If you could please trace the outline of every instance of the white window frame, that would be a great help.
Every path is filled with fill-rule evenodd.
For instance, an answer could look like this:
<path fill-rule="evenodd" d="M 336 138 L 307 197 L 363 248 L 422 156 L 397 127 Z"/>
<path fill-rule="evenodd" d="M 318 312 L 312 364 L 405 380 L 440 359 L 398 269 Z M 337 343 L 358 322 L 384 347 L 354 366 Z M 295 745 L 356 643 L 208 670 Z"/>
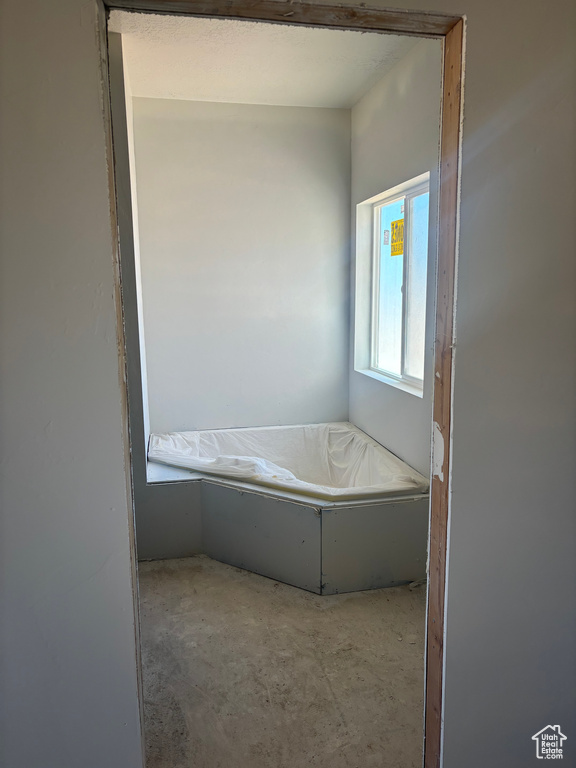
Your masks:
<path fill-rule="evenodd" d="M 406 292 L 403 293 L 402 320 L 402 374 L 399 376 L 375 367 L 378 321 L 378 299 L 380 256 L 380 212 L 383 207 L 401 198 L 406 200 L 404 213 L 405 229 L 405 243 L 409 243 L 410 215 L 408 203 L 410 199 L 430 190 L 430 173 L 426 172 L 357 205 L 356 228 L 356 274 L 355 299 L 354 371 L 423 398 L 424 381 L 407 375 L 404 371 L 404 366 L 406 339 L 406 315 L 407 309 Z M 404 270 L 409 269 L 409 254 L 404 260 Z M 407 281 L 407 275 L 405 271 L 404 285 Z"/>

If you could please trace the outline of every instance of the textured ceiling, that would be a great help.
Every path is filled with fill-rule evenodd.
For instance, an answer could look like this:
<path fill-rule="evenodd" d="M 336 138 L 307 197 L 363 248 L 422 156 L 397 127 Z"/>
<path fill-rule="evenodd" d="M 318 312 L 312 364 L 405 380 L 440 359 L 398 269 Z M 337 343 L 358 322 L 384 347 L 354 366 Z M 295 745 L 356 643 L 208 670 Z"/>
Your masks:
<path fill-rule="evenodd" d="M 111 11 L 110 30 L 123 34 L 125 62 L 134 96 L 191 100 L 280 105 L 349 108 L 365 93 L 419 41 L 414 38 L 341 30 L 333 30 L 244 21 L 147 14 Z"/>

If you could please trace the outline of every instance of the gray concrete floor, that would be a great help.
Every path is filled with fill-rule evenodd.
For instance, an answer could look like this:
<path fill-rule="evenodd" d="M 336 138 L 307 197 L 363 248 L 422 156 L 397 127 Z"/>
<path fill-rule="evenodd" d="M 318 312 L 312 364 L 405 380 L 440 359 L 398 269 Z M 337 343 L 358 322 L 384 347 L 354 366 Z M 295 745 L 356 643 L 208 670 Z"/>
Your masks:
<path fill-rule="evenodd" d="M 147 768 L 417 768 L 421 765 L 425 607 L 425 587 L 403 587 L 321 597 L 215 561 L 203 555 L 184 559 L 141 563 L 139 567 Z"/>

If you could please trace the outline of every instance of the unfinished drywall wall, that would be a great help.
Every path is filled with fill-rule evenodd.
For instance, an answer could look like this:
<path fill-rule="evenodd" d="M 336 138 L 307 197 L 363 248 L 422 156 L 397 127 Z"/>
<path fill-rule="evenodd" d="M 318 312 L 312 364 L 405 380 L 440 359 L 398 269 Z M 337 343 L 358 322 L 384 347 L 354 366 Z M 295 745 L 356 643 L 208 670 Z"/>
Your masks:
<path fill-rule="evenodd" d="M 263 106 L 136 98 L 134 102 L 134 130 L 140 228 L 143 299 L 151 431 L 160 431 L 317 422 L 347 419 L 347 399 L 349 219 L 349 114 L 347 110 Z"/>
<path fill-rule="evenodd" d="M 2 422 L 1 536 L 2 588 L 0 765 L 12 768 L 137 767 L 142 765 L 137 688 L 136 643 L 130 555 L 131 501 L 128 496 L 125 407 L 117 344 L 116 276 L 109 196 L 103 94 L 96 22 L 96 4 L 61 0 L 47 4 L 34 0 L 28 3 L 4 2 L 0 24 L 1 114 L 1 236 Z"/>
<path fill-rule="evenodd" d="M 354 227 L 357 204 L 427 171 L 431 172 L 430 187 L 431 205 L 428 270 L 426 352 L 423 396 L 419 397 L 354 371 L 351 361 L 350 388 L 350 420 L 428 477 L 430 470 L 430 441 L 432 401 L 436 236 L 437 183 L 442 64 L 442 46 L 439 40 L 423 40 L 416 46 L 356 104 L 352 111 L 352 218 Z"/>

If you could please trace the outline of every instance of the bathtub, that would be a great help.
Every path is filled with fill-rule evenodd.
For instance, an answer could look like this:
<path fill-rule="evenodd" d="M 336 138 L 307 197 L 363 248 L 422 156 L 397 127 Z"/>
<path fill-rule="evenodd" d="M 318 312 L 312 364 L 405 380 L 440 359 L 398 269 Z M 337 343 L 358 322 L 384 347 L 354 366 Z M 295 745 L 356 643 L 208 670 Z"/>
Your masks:
<path fill-rule="evenodd" d="M 152 461 L 205 473 L 312 496 L 320 499 L 349 500 L 412 493 L 426 493 L 429 481 L 351 423 L 337 423 L 179 432 L 150 435 L 148 457 Z"/>
<path fill-rule="evenodd" d="M 194 471 L 201 482 L 203 551 L 216 559 L 319 594 L 330 594 L 399 585 L 425 578 L 428 530 L 428 480 L 353 425 L 341 422 L 325 424 L 195 431 L 152 434 L 147 455 L 150 461 Z"/>

